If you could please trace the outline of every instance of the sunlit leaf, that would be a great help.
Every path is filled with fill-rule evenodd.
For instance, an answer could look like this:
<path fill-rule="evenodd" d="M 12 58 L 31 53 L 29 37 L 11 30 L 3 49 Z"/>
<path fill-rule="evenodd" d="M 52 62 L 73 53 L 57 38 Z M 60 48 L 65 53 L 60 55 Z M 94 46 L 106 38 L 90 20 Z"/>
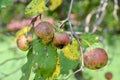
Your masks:
<path fill-rule="evenodd" d="M 75 38 L 72 39 L 72 44 L 68 44 L 67 46 L 62 49 L 62 51 L 65 57 L 71 60 L 76 60 L 80 58 L 79 47 L 77 41 L 76 42 Z"/>
<path fill-rule="evenodd" d="M 60 72 L 60 60 L 58 55 L 57 57 L 57 61 L 55 70 L 52 75 L 53 78 L 57 78 Z"/>
<path fill-rule="evenodd" d="M 50 2 L 49 9 L 53 11 L 54 10 L 62 4 L 62 0 L 50 0 Z"/>
<path fill-rule="evenodd" d="M 30 31 L 31 27 L 30 26 L 26 26 L 22 28 L 23 29 L 18 30 L 15 37 L 14 36 L 14 41 L 16 41 L 20 35 L 25 34 Z"/>
<path fill-rule="evenodd" d="M 45 0 L 32 0 L 27 6 L 25 10 L 25 14 L 32 15 L 37 15 L 47 10 L 47 7 L 45 5 Z"/>

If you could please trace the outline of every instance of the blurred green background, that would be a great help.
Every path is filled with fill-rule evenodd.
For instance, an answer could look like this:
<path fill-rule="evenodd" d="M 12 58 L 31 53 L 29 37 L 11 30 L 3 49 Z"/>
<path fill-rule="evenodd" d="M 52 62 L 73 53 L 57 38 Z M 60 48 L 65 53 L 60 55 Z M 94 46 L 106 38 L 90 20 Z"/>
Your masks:
<path fill-rule="evenodd" d="M 19 80 L 22 74 L 21 69 L 22 65 L 25 64 L 26 60 L 26 56 L 27 52 L 24 52 L 18 49 L 15 41 L 13 41 L 14 36 L 15 38 L 15 33 L 24 26 L 30 23 L 31 18 L 24 14 L 24 10 L 25 8 L 31 0 L 0 0 L 0 80 Z M 108 64 L 103 68 L 99 70 L 92 70 L 85 68 L 84 71 L 77 75 L 80 75 L 80 79 L 77 79 L 80 80 L 106 80 L 104 76 L 106 72 L 110 72 L 114 75 L 113 76 L 112 80 L 120 80 L 120 70 L 119 68 L 120 64 L 119 60 L 120 54 L 120 1 L 118 0 L 118 4 L 119 8 L 117 11 L 116 15 L 117 15 L 118 20 L 117 22 L 113 15 L 114 7 L 115 4 L 114 3 L 115 0 L 108 0 L 107 5 L 105 12 L 105 14 L 100 24 L 99 24 L 95 33 L 98 37 L 102 44 L 102 47 L 107 51 L 109 59 Z M 87 16 L 92 10 L 96 10 L 100 5 L 100 0 L 75 0 L 74 2 L 71 16 L 73 24 L 74 28 L 73 26 L 74 31 L 86 32 L 84 31 L 86 25 L 85 21 Z M 70 0 L 63 0 L 63 1 L 62 5 L 57 8 L 56 10 L 52 11 L 48 11 L 44 13 L 44 19 L 48 19 L 50 21 L 52 20 L 53 24 L 56 21 L 60 21 L 66 18 L 68 11 Z M 95 13 L 92 17 L 90 23 L 89 22 L 90 32 L 93 30 L 93 26 L 99 18 L 97 20 L 96 15 L 98 13 Z M 73 75 L 70 79 L 71 80 L 77 80 Z M 67 23 L 64 28 L 67 30 L 69 30 Z M 102 0 L 105 1 L 107 0 Z"/>

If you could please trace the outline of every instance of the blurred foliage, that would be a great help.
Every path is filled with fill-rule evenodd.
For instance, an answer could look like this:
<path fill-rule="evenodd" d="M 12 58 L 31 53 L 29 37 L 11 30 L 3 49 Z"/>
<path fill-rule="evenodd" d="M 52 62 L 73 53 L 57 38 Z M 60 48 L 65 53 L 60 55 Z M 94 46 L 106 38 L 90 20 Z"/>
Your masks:
<path fill-rule="evenodd" d="M 47 10 L 47 7 L 45 5 L 45 0 L 32 0 L 29 4 L 29 6 L 28 4 L 25 10 L 25 14 L 30 15 L 37 15 L 41 13 L 42 13 Z"/>
<path fill-rule="evenodd" d="M 10 5 L 13 1 L 14 0 L 0 0 L 0 8 L 5 8 Z"/>
<path fill-rule="evenodd" d="M 1 5 L 5 5 L 6 7 L 7 3 L 10 4 L 12 4 L 7 7 L 3 8 L 1 8 L 0 13 L 1 17 L 0 15 L 0 21 L 3 27 L 5 27 L 11 19 L 15 18 L 16 19 L 20 20 L 26 17 L 25 13 L 24 15 L 24 10 L 26 6 L 27 6 L 30 1 L 31 0 L 23 0 L 25 1 L 20 0 L 16 1 L 12 0 L 1 0 Z M 99 0 L 95 1 L 97 0 L 75 0 L 73 6 L 72 13 L 76 15 L 77 16 L 76 19 L 78 23 L 77 27 L 78 27 L 79 30 L 79 27 L 81 32 L 84 28 L 85 24 L 85 19 L 88 13 L 89 13 L 93 10 L 97 8 L 99 6 L 100 2 Z M 120 29 L 119 25 L 120 25 L 117 21 L 116 22 L 113 16 L 114 2 L 111 0 L 109 2 L 108 0 L 108 5 L 107 7 L 105 16 L 102 22 L 99 27 L 103 29 L 107 29 L 106 28 L 111 31 L 115 31 Z M 46 12 L 47 15 L 45 16 L 51 16 L 57 20 L 62 20 L 66 18 L 69 6 L 70 0 L 63 0 L 61 5 L 55 9 L 56 10 L 50 11 L 50 10 Z M 95 21 L 95 17 L 94 16 L 96 15 L 93 15 L 93 18 L 91 20 L 91 24 Z M 120 9 L 118 9 L 118 13 L 117 14 L 120 20 Z M 50 4 L 47 5 L 50 6 Z M 36 12 L 34 11 L 33 11 L 34 13 Z M 15 15 L 12 15 L 13 13 Z M 92 26 L 93 25 L 89 26 L 92 27 Z M 38 4 L 33 4 L 36 5 Z M 12 14 L 11 13 L 12 11 Z"/>

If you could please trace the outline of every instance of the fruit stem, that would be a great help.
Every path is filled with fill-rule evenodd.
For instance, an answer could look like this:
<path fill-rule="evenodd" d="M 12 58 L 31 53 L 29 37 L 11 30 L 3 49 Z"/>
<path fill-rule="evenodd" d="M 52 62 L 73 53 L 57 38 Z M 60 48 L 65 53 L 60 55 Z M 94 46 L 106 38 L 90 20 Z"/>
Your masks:
<path fill-rule="evenodd" d="M 91 46 L 89 42 L 87 40 L 83 39 L 81 40 L 84 41 L 91 49 Z"/>

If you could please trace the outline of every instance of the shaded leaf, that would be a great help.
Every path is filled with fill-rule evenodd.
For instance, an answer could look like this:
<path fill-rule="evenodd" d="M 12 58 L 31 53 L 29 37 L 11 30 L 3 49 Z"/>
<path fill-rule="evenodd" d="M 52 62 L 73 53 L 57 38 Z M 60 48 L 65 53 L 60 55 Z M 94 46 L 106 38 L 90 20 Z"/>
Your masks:
<path fill-rule="evenodd" d="M 36 40 L 33 42 L 33 47 L 35 51 L 36 54 L 35 59 L 35 63 L 39 64 L 38 65 L 38 69 L 35 71 L 39 70 L 40 71 L 36 74 L 40 74 L 40 77 L 45 77 L 46 78 L 52 76 L 53 73 L 55 69 L 57 61 L 57 54 L 58 56 L 56 49 L 53 48 L 51 44 L 47 45 L 44 44 L 39 42 L 40 41 Z"/>
<path fill-rule="evenodd" d="M 28 59 L 26 64 L 23 65 L 22 70 L 23 75 L 22 76 L 20 80 L 29 80 L 31 72 L 31 68 L 32 70 L 34 56 L 32 52 L 33 52 L 32 48 L 31 48 L 28 53 L 27 58 Z"/>
<path fill-rule="evenodd" d="M 61 51 L 59 55 L 60 59 L 60 65 L 61 69 L 60 74 L 68 74 L 70 69 L 71 71 L 73 69 L 80 63 L 79 60 L 75 60 L 75 61 L 67 59 L 63 54 Z"/>

